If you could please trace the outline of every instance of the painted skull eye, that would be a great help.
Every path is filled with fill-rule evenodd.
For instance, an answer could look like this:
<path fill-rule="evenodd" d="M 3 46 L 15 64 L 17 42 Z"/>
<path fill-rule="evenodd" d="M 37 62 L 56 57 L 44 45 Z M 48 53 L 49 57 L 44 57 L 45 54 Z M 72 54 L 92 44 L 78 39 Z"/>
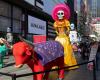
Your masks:
<path fill-rule="evenodd" d="M 60 13 L 57 14 L 60 15 Z"/>
<path fill-rule="evenodd" d="M 65 13 L 58 13 L 58 15 L 63 15 Z"/>
<path fill-rule="evenodd" d="M 63 13 L 60 14 L 63 15 Z"/>

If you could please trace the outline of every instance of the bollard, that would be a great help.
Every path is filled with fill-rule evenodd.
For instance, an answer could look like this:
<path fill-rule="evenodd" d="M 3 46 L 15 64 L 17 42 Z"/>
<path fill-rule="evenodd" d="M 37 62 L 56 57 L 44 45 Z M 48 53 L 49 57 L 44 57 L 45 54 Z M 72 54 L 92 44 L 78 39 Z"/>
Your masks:
<path fill-rule="evenodd" d="M 96 80 L 96 67 L 95 60 L 93 60 L 93 80 Z"/>
<path fill-rule="evenodd" d="M 16 74 L 12 74 L 12 80 L 16 80 Z"/>

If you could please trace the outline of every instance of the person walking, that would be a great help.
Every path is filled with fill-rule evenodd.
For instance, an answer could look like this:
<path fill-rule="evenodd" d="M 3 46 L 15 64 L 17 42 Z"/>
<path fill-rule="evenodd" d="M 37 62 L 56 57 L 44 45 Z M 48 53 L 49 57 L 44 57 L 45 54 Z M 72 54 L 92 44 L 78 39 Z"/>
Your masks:
<path fill-rule="evenodd" d="M 6 45 L 3 41 L 5 39 L 1 38 L 0 39 L 0 68 L 4 67 L 4 62 L 3 64 L 4 56 L 5 56 L 7 51 L 8 51 L 8 47 Z"/>

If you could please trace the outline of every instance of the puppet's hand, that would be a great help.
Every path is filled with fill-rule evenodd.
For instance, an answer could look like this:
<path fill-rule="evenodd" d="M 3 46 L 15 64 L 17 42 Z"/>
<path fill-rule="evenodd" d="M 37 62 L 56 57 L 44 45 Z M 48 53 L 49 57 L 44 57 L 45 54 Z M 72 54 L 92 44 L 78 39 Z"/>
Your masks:
<path fill-rule="evenodd" d="M 67 31 L 65 32 L 68 37 L 69 35 L 69 31 Z"/>
<path fill-rule="evenodd" d="M 3 38 L 0 38 L 0 40 L 4 41 L 3 42 L 6 46 L 6 47 L 10 49 L 11 47 L 11 46 L 7 40 Z"/>

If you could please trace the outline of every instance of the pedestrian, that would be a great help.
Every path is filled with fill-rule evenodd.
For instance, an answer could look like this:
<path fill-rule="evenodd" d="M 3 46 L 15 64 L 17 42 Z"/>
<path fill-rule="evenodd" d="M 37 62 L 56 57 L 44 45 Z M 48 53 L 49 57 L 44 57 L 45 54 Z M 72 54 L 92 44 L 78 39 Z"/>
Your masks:
<path fill-rule="evenodd" d="M 7 51 L 8 51 L 8 47 L 4 44 L 3 40 L 5 39 L 1 38 L 0 39 L 0 67 L 1 69 L 4 65 L 3 61 L 4 57 L 5 56 Z"/>
<path fill-rule="evenodd" d="M 98 52 L 96 52 L 100 49 L 98 47 L 98 43 L 99 42 L 96 41 L 92 42 L 90 46 L 91 48 L 90 52 L 89 61 L 96 60 L 96 56 Z M 89 63 L 88 64 L 87 66 L 89 70 L 93 70 L 93 62 Z"/>
<path fill-rule="evenodd" d="M 13 36 L 12 32 L 11 27 L 7 27 L 6 40 L 10 45 L 13 45 Z M 13 53 L 10 51 L 12 50 L 8 50 L 8 53 L 7 51 L 6 55 L 9 59 L 9 54 Z"/>
<path fill-rule="evenodd" d="M 81 58 L 84 60 L 88 60 L 89 52 L 89 47 L 88 49 L 89 46 L 90 45 L 85 42 L 81 42 L 79 46 L 79 47 L 81 50 L 80 55 L 81 53 Z"/>
<path fill-rule="evenodd" d="M 96 57 L 96 66 L 97 70 L 100 70 L 100 42 L 98 42 L 98 47 Z"/>

